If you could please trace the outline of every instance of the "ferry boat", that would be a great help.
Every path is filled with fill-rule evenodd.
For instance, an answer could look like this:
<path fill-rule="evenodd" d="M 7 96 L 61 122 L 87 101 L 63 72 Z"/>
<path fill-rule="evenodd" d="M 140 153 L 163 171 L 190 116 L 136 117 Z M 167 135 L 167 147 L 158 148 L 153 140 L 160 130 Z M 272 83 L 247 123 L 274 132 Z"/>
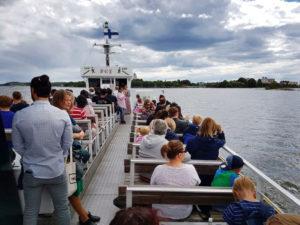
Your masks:
<path fill-rule="evenodd" d="M 83 200 L 85 207 L 96 215 L 101 216 L 100 224 L 106 225 L 110 222 L 118 208 L 113 205 L 113 200 L 118 196 L 123 197 L 125 206 L 128 207 L 139 205 L 150 205 L 155 203 L 174 204 L 216 204 L 232 202 L 233 198 L 231 188 L 217 188 L 200 186 L 184 188 L 172 187 L 152 186 L 139 179 L 139 174 L 145 172 L 153 171 L 155 166 L 166 162 L 165 160 L 151 159 L 141 159 L 137 157 L 139 145 L 134 143 L 135 131 L 136 127 L 145 125 L 145 121 L 139 119 L 139 114 L 131 115 L 126 117 L 127 124 L 122 126 L 117 123 L 117 116 L 112 105 L 95 105 L 94 107 L 96 114 L 95 119 L 97 130 L 96 136 L 92 136 L 91 120 L 85 120 L 79 121 L 80 125 L 87 127 L 89 132 L 88 139 L 83 141 L 87 149 L 91 154 L 91 158 L 88 164 L 86 172 L 84 176 L 85 189 L 81 196 Z M 130 89 L 132 80 L 136 76 L 128 67 L 111 66 L 110 60 L 111 48 L 115 46 L 109 42 L 111 36 L 117 32 L 111 32 L 107 22 L 104 25 L 104 33 L 106 37 L 105 44 L 99 45 L 103 47 L 106 57 L 106 66 L 102 67 L 85 66 L 81 68 L 81 74 L 86 83 L 86 88 L 104 88 L 108 87 L 114 89 L 120 85 L 127 85 Z M 282 187 L 249 162 L 244 159 L 244 164 L 243 173 L 251 177 L 256 181 L 258 198 L 259 199 L 271 205 L 280 213 L 291 213 L 300 214 L 300 200 Z M 192 163 L 201 174 L 212 174 L 220 164 L 220 161 L 202 160 L 192 160 L 188 163 Z M 40 213 L 53 213 L 50 199 L 45 195 L 42 201 L 42 205 Z M 223 160 L 228 154 L 239 155 L 227 146 L 224 146 L 220 151 L 220 159 Z M 219 214 L 212 214 L 209 224 L 224 224 Z M 189 218 L 185 224 L 207 224 L 199 218 Z M 73 224 L 77 223 L 78 217 L 73 212 Z M 6 130 L 7 139 L 10 139 L 11 130 Z M 49 224 L 49 218 L 47 218 L 39 224 Z M 179 222 L 163 222 L 160 224 L 179 224 Z M 15 171 L 20 170 L 19 164 L 15 163 Z"/>

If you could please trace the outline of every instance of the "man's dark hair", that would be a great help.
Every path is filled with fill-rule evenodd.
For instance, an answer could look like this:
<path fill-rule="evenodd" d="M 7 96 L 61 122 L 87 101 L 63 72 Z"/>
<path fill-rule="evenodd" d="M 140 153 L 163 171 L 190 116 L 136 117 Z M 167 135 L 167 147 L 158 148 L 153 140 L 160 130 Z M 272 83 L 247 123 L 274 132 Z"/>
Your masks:
<path fill-rule="evenodd" d="M 51 84 L 47 75 L 40 75 L 42 76 L 34 77 L 31 81 L 31 82 L 30 86 L 33 90 L 35 94 L 39 97 L 49 97 L 51 90 Z"/>
<path fill-rule="evenodd" d="M 81 89 L 80 95 L 84 96 L 85 98 L 89 98 L 89 92 L 83 89 L 82 91 Z"/>
<path fill-rule="evenodd" d="M 13 99 L 18 100 L 20 100 L 22 98 L 22 94 L 18 91 L 14 91 L 12 94 Z"/>
<path fill-rule="evenodd" d="M 112 95 L 112 91 L 109 87 L 107 90 L 107 94 L 110 95 Z"/>
<path fill-rule="evenodd" d="M 178 112 L 178 109 L 175 107 L 170 107 L 168 113 L 169 111 L 169 117 L 173 118 Z"/>
<path fill-rule="evenodd" d="M 80 95 L 76 98 L 77 107 L 79 108 L 83 108 L 88 104 L 87 100 L 84 96 Z"/>

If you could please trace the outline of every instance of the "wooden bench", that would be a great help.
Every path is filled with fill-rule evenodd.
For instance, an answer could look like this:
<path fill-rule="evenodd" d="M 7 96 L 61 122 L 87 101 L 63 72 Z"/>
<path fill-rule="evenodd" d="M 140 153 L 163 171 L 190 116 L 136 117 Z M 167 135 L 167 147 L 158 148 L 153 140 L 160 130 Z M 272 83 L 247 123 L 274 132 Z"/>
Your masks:
<path fill-rule="evenodd" d="M 182 204 L 205 205 L 226 205 L 232 203 L 234 200 L 231 188 L 207 187 L 200 186 L 186 187 L 160 186 L 156 185 L 137 185 L 133 186 L 129 186 L 125 187 L 125 192 L 118 193 L 121 195 L 126 193 L 126 207 L 139 206 L 148 206 L 154 204 Z M 124 191 L 122 189 L 118 191 Z"/>
<path fill-rule="evenodd" d="M 131 168 L 134 168 L 134 172 L 137 173 L 153 173 L 155 167 L 162 164 L 167 163 L 167 161 L 163 159 L 144 159 L 138 158 L 140 159 L 124 159 L 124 171 L 125 173 L 129 173 Z M 199 175 L 214 175 L 216 171 L 222 162 L 223 161 L 215 160 L 192 160 L 185 162 L 188 164 L 193 164 L 195 168 Z"/>
<path fill-rule="evenodd" d="M 138 120 L 133 120 L 132 123 L 133 126 L 137 125 L 141 125 L 148 126 L 147 124 L 147 120 L 143 120 L 137 119 Z"/>
<path fill-rule="evenodd" d="M 135 152 L 135 154 L 138 155 L 139 147 L 140 147 L 140 143 L 129 142 L 128 145 L 127 149 L 127 153 L 128 155 L 132 155 L 133 153 L 134 150 Z"/>

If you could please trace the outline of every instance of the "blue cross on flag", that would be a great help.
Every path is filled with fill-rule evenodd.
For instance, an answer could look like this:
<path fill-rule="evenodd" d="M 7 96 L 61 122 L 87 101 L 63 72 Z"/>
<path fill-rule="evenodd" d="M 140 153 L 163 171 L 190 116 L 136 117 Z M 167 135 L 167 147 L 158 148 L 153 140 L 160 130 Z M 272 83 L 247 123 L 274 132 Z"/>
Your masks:
<path fill-rule="evenodd" d="M 119 35 L 119 33 L 117 32 L 112 32 L 110 29 L 109 27 L 107 32 L 104 32 L 104 35 L 107 35 L 110 40 L 112 36 L 115 35 Z"/>

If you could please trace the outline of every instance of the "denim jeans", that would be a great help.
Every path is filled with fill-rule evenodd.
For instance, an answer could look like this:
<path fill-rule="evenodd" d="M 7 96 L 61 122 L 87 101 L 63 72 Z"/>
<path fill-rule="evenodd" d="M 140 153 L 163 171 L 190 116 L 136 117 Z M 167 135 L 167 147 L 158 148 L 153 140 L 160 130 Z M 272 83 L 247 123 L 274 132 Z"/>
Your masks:
<path fill-rule="evenodd" d="M 56 224 L 61 225 L 70 225 L 70 212 L 68 204 L 67 181 L 65 172 L 61 175 L 55 178 L 47 179 L 35 178 L 32 174 L 25 172 L 24 174 L 23 183 L 24 193 L 25 207 L 23 221 L 23 225 L 36 225 L 37 223 L 38 215 L 40 207 L 42 191 L 45 186 L 48 190 L 50 195 L 55 209 L 56 220 Z"/>
<path fill-rule="evenodd" d="M 120 118 L 121 122 L 125 121 L 124 117 L 125 109 L 120 107 L 118 107 L 118 113 L 120 114 Z"/>

